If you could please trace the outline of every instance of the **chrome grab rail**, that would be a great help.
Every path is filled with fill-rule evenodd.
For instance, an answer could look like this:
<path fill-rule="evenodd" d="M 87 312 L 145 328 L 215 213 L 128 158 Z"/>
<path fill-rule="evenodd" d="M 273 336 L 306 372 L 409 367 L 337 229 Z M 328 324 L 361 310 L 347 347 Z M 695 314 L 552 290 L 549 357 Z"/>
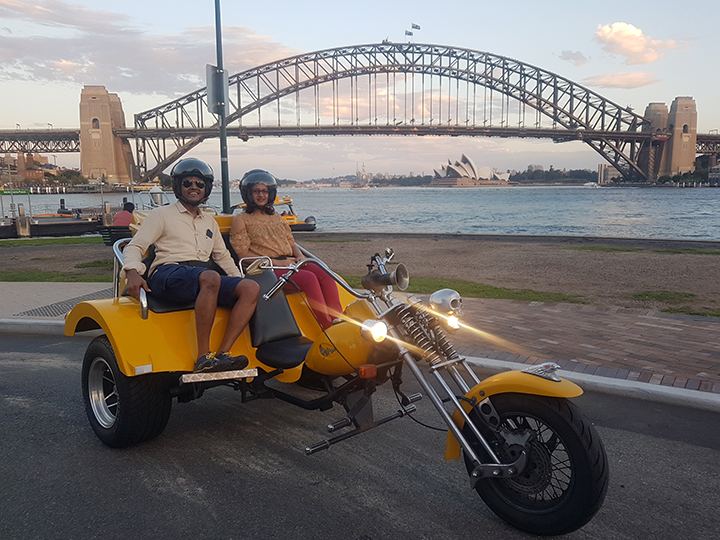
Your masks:
<path fill-rule="evenodd" d="M 120 274 L 124 263 L 123 252 L 123 248 L 132 240 L 129 238 L 123 238 L 118 240 L 113 244 L 114 260 L 113 285 L 113 293 L 115 298 L 119 298 L 121 293 L 120 288 Z"/>
<path fill-rule="evenodd" d="M 114 257 L 113 293 L 115 298 L 119 298 L 121 294 L 120 287 L 120 274 L 124 263 L 123 248 L 132 240 L 129 238 L 118 239 L 113 245 Z M 149 310 L 148 305 L 147 294 L 145 290 L 141 288 L 139 301 L 141 309 L 141 316 L 143 320 L 147 320 L 149 315 Z"/>

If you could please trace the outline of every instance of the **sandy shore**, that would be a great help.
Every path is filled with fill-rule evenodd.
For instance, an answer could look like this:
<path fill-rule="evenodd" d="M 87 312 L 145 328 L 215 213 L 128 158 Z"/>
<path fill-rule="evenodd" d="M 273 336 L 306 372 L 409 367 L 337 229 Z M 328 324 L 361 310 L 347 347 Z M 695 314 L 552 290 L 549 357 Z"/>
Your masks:
<path fill-rule="evenodd" d="M 336 271 L 348 275 L 363 275 L 371 255 L 392 246 L 396 254 L 395 261 L 404 263 L 412 276 L 461 279 L 511 289 L 526 289 L 585 296 L 591 304 L 662 309 L 669 305 L 662 302 L 633 300 L 631 295 L 645 291 L 665 291 L 695 295 L 681 303 L 696 309 L 720 309 L 720 242 L 512 236 L 342 233 L 298 233 L 297 242 L 323 260 Z M 76 268 L 77 264 L 112 258 L 111 248 L 103 245 L 0 247 L 0 271 L 31 269 L 74 273 L 105 274 L 109 272 L 93 268 Z"/>

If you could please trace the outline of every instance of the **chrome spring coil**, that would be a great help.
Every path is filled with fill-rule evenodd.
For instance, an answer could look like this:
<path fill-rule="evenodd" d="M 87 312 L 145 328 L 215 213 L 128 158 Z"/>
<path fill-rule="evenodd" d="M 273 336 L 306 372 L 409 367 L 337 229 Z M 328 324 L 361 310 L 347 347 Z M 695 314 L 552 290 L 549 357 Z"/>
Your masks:
<path fill-rule="evenodd" d="M 445 358 L 449 360 L 453 360 L 459 358 L 459 356 L 454 347 L 447 338 L 445 334 L 439 324 L 437 324 L 435 330 L 436 340 L 437 346 L 440 352 Z"/>
<path fill-rule="evenodd" d="M 435 351 L 433 346 L 425 331 L 416 319 L 411 310 L 410 306 L 403 306 L 398 312 L 400 322 L 411 338 L 414 344 L 419 348 L 425 351 L 424 357 L 429 362 L 431 366 L 443 361 L 443 358 Z"/>

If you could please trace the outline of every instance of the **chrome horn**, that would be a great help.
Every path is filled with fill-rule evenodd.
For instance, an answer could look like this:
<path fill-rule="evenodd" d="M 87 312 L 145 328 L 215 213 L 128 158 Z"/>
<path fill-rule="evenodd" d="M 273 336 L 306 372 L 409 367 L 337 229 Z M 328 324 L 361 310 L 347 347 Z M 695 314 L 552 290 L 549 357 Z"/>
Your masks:
<path fill-rule="evenodd" d="M 404 264 L 400 263 L 394 271 L 389 273 L 372 272 L 363 276 L 361 281 L 362 287 L 369 290 L 378 293 L 384 289 L 389 285 L 395 286 L 402 291 L 406 290 L 409 284 L 409 274 Z"/>

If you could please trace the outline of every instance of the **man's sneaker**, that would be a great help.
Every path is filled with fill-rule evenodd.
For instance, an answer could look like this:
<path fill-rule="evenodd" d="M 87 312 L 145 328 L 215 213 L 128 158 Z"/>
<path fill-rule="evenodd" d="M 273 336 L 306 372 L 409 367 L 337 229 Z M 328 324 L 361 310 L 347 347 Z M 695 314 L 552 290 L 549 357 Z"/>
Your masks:
<path fill-rule="evenodd" d="M 230 370 L 240 370 L 244 369 L 248 366 L 249 362 L 248 358 L 245 355 L 233 356 L 228 352 L 218 352 L 216 356 L 217 360 L 220 361 L 227 362 L 231 366 L 225 369 Z"/>
<path fill-rule="evenodd" d="M 222 357 L 218 354 L 211 352 L 209 352 L 200 357 L 195 363 L 194 368 L 194 372 L 211 372 L 226 371 L 231 369 L 231 357 L 228 357 L 224 352 Z"/>

